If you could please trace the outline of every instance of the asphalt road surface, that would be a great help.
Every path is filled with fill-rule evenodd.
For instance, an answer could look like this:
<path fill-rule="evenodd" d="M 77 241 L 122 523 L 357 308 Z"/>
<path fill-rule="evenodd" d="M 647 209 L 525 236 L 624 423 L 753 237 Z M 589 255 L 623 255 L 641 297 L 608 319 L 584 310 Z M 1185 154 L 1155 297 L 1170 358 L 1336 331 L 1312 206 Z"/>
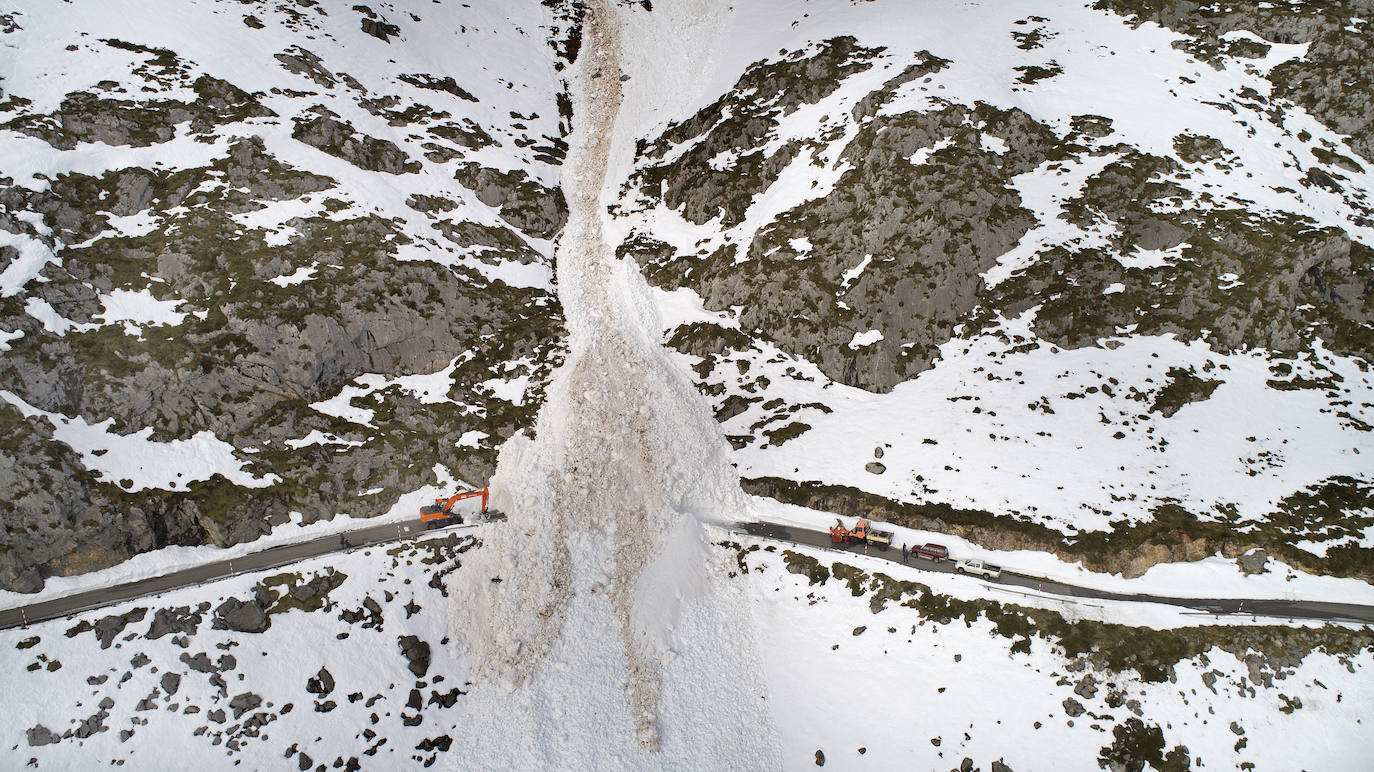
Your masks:
<path fill-rule="evenodd" d="M 1374 607 L 1362 605 L 1298 600 L 1268 599 L 1236 599 L 1184 598 L 1143 594 L 1117 593 L 1054 581 L 1017 573 L 1003 566 L 998 580 L 982 580 L 998 585 L 1019 587 L 1054 595 L 1078 598 L 1158 603 L 1189 608 L 1199 612 L 1215 614 L 1239 614 L 1290 619 L 1374 623 Z M 828 531 L 817 531 L 768 523 L 755 522 L 742 526 L 742 530 L 750 535 L 775 541 L 785 541 L 842 552 L 863 553 L 863 545 L 833 545 Z M 935 561 L 913 556 L 908 561 L 908 566 L 927 571 L 949 573 L 955 572 L 955 561 Z M 901 546 L 895 546 L 885 552 L 870 546 L 867 556 L 902 563 Z"/>
<path fill-rule="evenodd" d="M 0 611 L 0 630 L 58 618 L 128 600 L 229 577 L 240 573 L 268 569 L 345 549 L 339 533 L 307 541 L 276 546 L 236 558 L 204 564 L 164 575 L 86 591 L 25 606 Z M 418 521 L 410 522 L 390 522 L 367 527 L 342 534 L 350 549 L 395 541 L 425 533 L 426 529 Z M 453 530 L 474 527 L 470 525 L 449 525 L 441 530 Z"/>
<path fill-rule="evenodd" d="M 307 541 L 277 546 L 236 558 L 204 564 L 168 574 L 98 589 L 0 611 L 0 630 L 63 617 L 128 600 L 230 577 L 239 573 L 269 569 L 346 549 L 338 533 Z M 999 585 L 1017 587 L 1063 597 L 1161 603 L 1213 614 L 1240 614 L 1291 619 L 1374 623 L 1374 607 L 1354 604 L 1274 599 L 1212 599 L 1117 593 L 1043 579 L 1010 571 L 1004 567 L 998 580 L 987 580 Z M 773 541 L 788 542 L 842 552 L 863 552 L 862 545 L 832 545 L 828 532 L 755 522 L 741 526 L 746 534 Z M 425 533 L 425 529 L 419 522 L 383 523 L 343 534 L 348 550 L 396 541 Z M 907 565 L 922 570 L 947 573 L 955 572 L 954 561 L 934 561 L 912 556 Z M 900 547 L 884 552 L 871 547 L 868 556 L 901 563 Z M 442 530 L 471 529 L 477 524 L 449 525 Z"/>

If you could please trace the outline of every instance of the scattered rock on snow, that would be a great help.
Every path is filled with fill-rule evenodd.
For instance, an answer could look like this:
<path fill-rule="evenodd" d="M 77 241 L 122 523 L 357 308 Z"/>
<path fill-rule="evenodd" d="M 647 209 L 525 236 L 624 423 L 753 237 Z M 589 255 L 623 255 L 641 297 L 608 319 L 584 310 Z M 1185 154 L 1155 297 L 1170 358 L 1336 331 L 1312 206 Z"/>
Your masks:
<path fill-rule="evenodd" d="M 271 623 L 269 618 L 262 606 L 256 600 L 246 602 L 236 598 L 230 598 L 215 609 L 215 620 L 213 625 L 215 629 L 228 629 L 240 632 L 259 633 L 269 628 Z"/>
<path fill-rule="evenodd" d="M 1262 549 L 1256 549 L 1247 552 L 1237 558 L 1237 565 L 1245 575 L 1260 574 L 1267 572 L 1267 565 L 1269 558 L 1267 552 Z"/>
<path fill-rule="evenodd" d="M 38 724 L 26 731 L 27 740 L 30 746 L 41 746 L 56 743 L 60 741 L 60 737 L 58 736 L 42 724 Z"/>
<path fill-rule="evenodd" d="M 398 642 L 403 654 L 408 661 L 408 666 L 412 673 L 418 677 L 424 677 L 429 667 L 431 655 L 429 644 L 412 635 L 399 636 Z"/>
<path fill-rule="evenodd" d="M 147 639 L 156 639 L 173 632 L 191 635 L 195 633 L 202 619 L 200 613 L 191 611 L 189 606 L 166 609 L 160 609 L 155 613 L 154 618 L 146 635 Z"/>
<path fill-rule="evenodd" d="M 261 705 L 263 701 L 259 695 L 251 692 L 246 692 L 235 696 L 230 701 L 229 705 L 233 712 L 236 720 L 244 713 L 254 709 Z"/>
<path fill-rule="evenodd" d="M 306 690 L 311 693 L 323 696 L 332 692 L 335 687 L 335 681 L 332 675 L 325 667 L 321 667 L 318 673 L 307 681 Z"/>

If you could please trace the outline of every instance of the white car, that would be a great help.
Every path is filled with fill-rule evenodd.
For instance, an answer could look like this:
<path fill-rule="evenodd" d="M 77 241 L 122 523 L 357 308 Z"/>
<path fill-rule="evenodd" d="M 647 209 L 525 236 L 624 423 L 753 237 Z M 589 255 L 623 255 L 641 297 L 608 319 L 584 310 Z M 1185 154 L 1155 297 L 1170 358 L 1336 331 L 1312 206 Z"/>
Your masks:
<path fill-rule="evenodd" d="M 986 563 L 981 560 L 959 560 L 956 565 L 956 570 L 962 573 L 978 575 L 988 579 L 997 579 L 1000 575 L 1000 567 L 995 565 Z"/>

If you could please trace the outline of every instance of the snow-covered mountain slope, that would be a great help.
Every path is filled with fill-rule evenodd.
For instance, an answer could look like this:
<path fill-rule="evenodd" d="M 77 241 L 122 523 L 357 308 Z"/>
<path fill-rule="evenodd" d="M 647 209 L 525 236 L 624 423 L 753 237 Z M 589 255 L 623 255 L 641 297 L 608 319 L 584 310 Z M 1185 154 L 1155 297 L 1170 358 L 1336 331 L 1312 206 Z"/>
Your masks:
<path fill-rule="evenodd" d="M 91 571 L 165 545 L 236 544 L 285 523 L 384 513 L 405 493 L 446 476 L 484 483 L 502 440 L 532 421 L 562 330 L 553 284 L 552 243 L 566 216 L 558 185 L 566 118 L 559 115 L 559 52 L 569 24 L 538 3 L 469 5 L 402 2 L 375 6 L 304 2 L 98 2 L 5 4 L 0 49 L 0 419 L 7 439 L 0 445 L 0 588 L 32 593 L 49 576 Z"/>
<path fill-rule="evenodd" d="M 672 90 L 646 118 L 612 226 L 659 293 L 665 337 L 715 406 L 749 490 L 794 503 L 958 534 L 990 547 L 1044 549 L 1100 570 L 1138 575 L 1155 563 L 1261 549 L 1305 570 L 1371 578 L 1374 397 L 1370 301 L 1374 251 L 1367 113 L 1370 83 L 1353 63 L 1371 38 L 1361 3 L 1246 4 L 1227 11 L 1185 3 L 758 3 L 720 9 L 699 48 L 653 71 L 691 62 L 691 88 Z"/>
<path fill-rule="evenodd" d="M 13 45 L 1 150 L 12 201 L 2 300 L 6 476 L 29 485 L 24 507 L 91 501 L 86 542 L 35 514 L 12 515 L 13 588 L 175 541 L 237 541 L 281 521 L 406 510 L 454 477 L 487 478 L 506 517 L 425 542 L 366 549 L 1 633 L 0 768 L 494 769 L 1363 769 L 1374 690 L 1371 629 L 1068 595 L 903 564 L 899 553 L 836 552 L 740 534 L 731 522 L 749 518 L 824 527 L 839 513 L 889 521 L 896 537 L 1115 592 L 1370 604 L 1370 245 L 1365 3 L 1202 5 L 1175 0 L 1016 3 L 795 0 L 341 5 L 293 2 L 84 5 L 61 17 L 34 3 L 0 20 Z M 90 49 L 120 78 L 58 64 Z M 87 498 L 41 496 L 66 484 Z"/>

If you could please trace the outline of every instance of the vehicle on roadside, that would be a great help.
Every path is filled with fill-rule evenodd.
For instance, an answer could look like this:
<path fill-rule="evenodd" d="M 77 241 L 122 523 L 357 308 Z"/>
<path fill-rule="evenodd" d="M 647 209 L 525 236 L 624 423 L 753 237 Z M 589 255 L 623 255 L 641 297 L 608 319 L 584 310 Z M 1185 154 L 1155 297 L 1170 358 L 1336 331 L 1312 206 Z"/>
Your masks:
<path fill-rule="evenodd" d="M 1000 567 L 983 561 L 974 559 L 975 560 L 959 560 L 956 565 L 956 570 L 962 573 L 977 575 L 994 580 L 1000 576 Z"/>
<path fill-rule="evenodd" d="M 836 525 L 830 528 L 831 540 L 833 544 L 847 545 L 859 543 L 876 546 L 880 551 L 885 551 L 890 547 L 893 534 L 889 531 L 874 529 L 869 519 L 859 519 L 852 529 L 845 526 L 842 519 L 837 518 Z"/>
<path fill-rule="evenodd" d="M 943 561 L 949 559 L 949 553 L 946 547 L 942 545 L 933 543 L 926 544 L 917 546 L 912 549 L 913 556 L 919 556 L 937 562 Z"/>

